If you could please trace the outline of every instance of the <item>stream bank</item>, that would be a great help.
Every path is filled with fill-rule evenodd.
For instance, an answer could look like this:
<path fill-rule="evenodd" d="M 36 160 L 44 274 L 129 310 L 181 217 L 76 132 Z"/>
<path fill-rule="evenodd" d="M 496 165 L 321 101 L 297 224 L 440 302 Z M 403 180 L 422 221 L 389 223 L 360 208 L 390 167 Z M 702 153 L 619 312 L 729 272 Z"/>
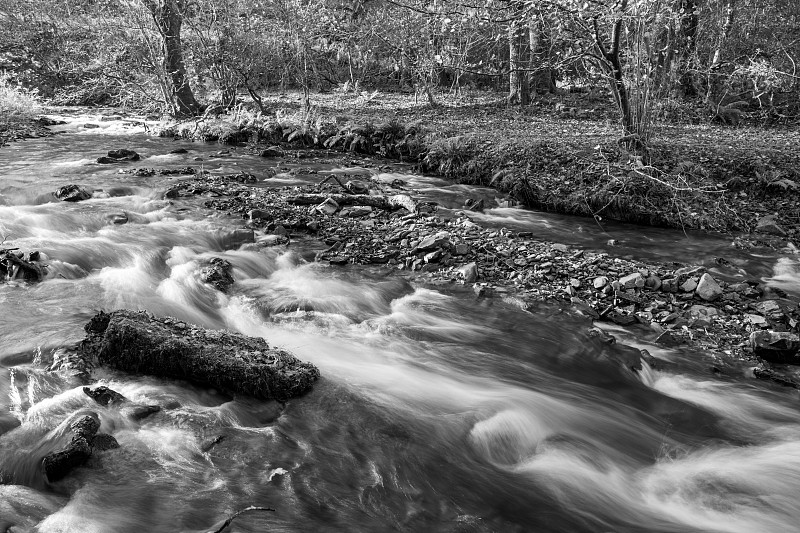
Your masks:
<path fill-rule="evenodd" d="M 611 115 L 598 102 L 573 95 L 567 106 L 563 96 L 543 100 L 523 110 L 501 106 L 486 100 L 462 101 L 433 108 L 413 105 L 410 96 L 386 95 L 367 100 L 341 95 L 315 95 L 313 108 L 301 108 L 299 95 L 267 98 L 267 106 L 276 111 L 274 118 L 240 111 L 230 116 L 210 117 L 164 126 L 161 135 L 234 144 L 250 143 L 255 153 L 276 144 L 294 148 L 315 148 L 394 158 L 415 163 L 421 171 L 443 176 L 460 183 L 492 187 L 509 194 L 528 207 L 551 212 L 592 217 L 600 223 L 611 220 L 666 227 L 729 232 L 747 232 L 759 229 L 791 239 L 798 238 L 800 201 L 798 190 L 800 162 L 800 134 L 790 130 L 669 123 L 657 127 L 650 152 L 644 160 L 622 149 L 618 143 L 619 131 Z"/>

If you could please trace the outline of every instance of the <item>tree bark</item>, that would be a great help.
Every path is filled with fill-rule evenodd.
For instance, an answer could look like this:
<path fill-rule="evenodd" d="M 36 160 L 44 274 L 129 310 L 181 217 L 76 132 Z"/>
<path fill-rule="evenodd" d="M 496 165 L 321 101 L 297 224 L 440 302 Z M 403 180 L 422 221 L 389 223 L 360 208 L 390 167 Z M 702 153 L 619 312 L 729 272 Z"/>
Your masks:
<path fill-rule="evenodd" d="M 694 72 L 696 66 L 697 40 L 697 31 L 699 22 L 698 9 L 698 0 L 679 0 L 678 6 L 681 13 L 678 35 L 679 44 L 678 48 L 677 67 L 678 82 L 677 87 L 680 93 L 686 97 L 697 96 L 697 89 L 696 76 Z"/>
<path fill-rule="evenodd" d="M 172 83 L 172 92 L 175 99 L 177 114 L 183 116 L 195 116 L 203 113 L 203 107 L 196 100 L 188 80 L 182 49 L 181 34 L 185 4 L 185 0 L 143 0 L 151 14 L 163 40 L 164 58 L 164 65 Z"/>
<path fill-rule="evenodd" d="M 718 45 L 714 53 L 712 61 L 712 67 L 719 64 L 721 60 L 722 51 L 733 26 L 736 12 L 736 0 L 728 0 L 725 10 L 725 17 L 718 42 Z"/>
<path fill-rule="evenodd" d="M 525 30 L 525 26 L 522 21 L 521 13 L 518 20 L 509 25 L 508 31 L 509 53 L 509 88 L 508 101 L 512 104 L 528 105 L 530 102 L 530 95 L 528 70 L 529 66 L 527 46 L 528 34 Z"/>
<path fill-rule="evenodd" d="M 595 44 L 603 59 L 602 64 L 609 76 L 609 83 L 621 116 L 625 135 L 629 136 L 634 134 L 633 119 L 631 112 L 629 96 L 625 85 L 620 54 L 620 47 L 623 22 L 622 17 L 628 5 L 628 0 L 622 0 L 620 6 L 620 16 L 613 22 L 610 48 L 606 48 L 598 26 L 597 18 L 594 20 Z"/>
<path fill-rule="evenodd" d="M 531 69 L 529 76 L 529 85 L 531 94 L 539 94 L 541 91 L 551 93 L 556 93 L 556 88 L 553 73 L 553 69 L 548 65 L 549 61 L 550 40 L 543 23 L 541 12 L 535 12 L 531 18 L 528 25 L 528 43 L 530 58 L 529 62 Z"/>

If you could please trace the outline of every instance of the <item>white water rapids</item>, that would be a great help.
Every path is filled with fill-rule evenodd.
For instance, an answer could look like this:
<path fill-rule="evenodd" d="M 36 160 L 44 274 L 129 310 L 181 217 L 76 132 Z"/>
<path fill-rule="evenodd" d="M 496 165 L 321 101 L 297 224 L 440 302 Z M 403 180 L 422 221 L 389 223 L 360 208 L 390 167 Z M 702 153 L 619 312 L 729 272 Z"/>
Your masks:
<path fill-rule="evenodd" d="M 91 162 L 110 148 L 132 148 L 144 156 L 137 166 L 200 166 L 213 171 L 245 170 L 258 175 L 269 163 L 236 149 L 220 158 L 208 157 L 222 147 L 156 139 L 116 122 L 96 122 L 102 129 L 82 130 L 86 116 L 62 128 L 69 133 L 0 148 L 0 231 L 13 246 L 43 252 L 50 271 L 40 284 L 0 284 L 0 532 L 202 532 L 236 511 L 252 505 L 270 507 L 276 512 L 243 514 L 226 531 L 654 532 L 792 532 L 800 525 L 800 408 L 798 392 L 748 378 L 746 367 L 730 366 L 722 376 L 708 370 L 712 363 L 703 353 L 656 348 L 619 331 L 614 333 L 649 350 L 659 364 L 630 370 L 630 352 L 588 337 L 589 323 L 553 307 L 528 314 L 492 299 L 477 299 L 469 288 L 417 286 L 390 268 L 333 267 L 312 262 L 318 243 L 301 240 L 276 248 L 238 247 L 230 231 L 243 222 L 199 209 L 198 204 L 163 201 L 162 193 L 175 178 L 137 178 Z M 97 370 L 98 381 L 139 403 L 160 405 L 163 411 L 138 422 L 116 407 L 100 407 L 84 394 L 79 379 L 46 370 L 50 362 L 83 337 L 82 327 L 97 310 L 143 309 L 213 328 L 229 328 L 285 348 L 321 369 L 322 378 L 310 393 L 285 405 L 228 395 L 172 380 Z M 47 485 L 37 465 L 72 415 L 92 410 L 122 447 L 97 454 L 63 481 Z M 585 245 L 605 240 L 584 221 L 499 207 L 475 218 L 482 224 L 508 224 Z M 655 243 L 664 258 L 725 249 L 722 240 L 627 227 L 617 230 L 632 256 L 640 244 Z M 748 274 L 772 278 L 785 290 L 799 292 L 796 263 L 790 256 L 738 257 L 731 259 Z M 235 286 L 227 296 L 198 281 L 201 260 L 219 256 L 234 264 Z M 49 193 L 70 182 L 95 190 L 93 199 L 74 204 L 55 201 Z M 463 190 L 429 178 L 406 177 L 443 203 Z M 128 224 L 114 225 L 111 216 L 125 212 Z M 189 155 L 168 155 L 178 146 L 190 149 Z M 292 181 L 278 175 L 276 185 Z"/>

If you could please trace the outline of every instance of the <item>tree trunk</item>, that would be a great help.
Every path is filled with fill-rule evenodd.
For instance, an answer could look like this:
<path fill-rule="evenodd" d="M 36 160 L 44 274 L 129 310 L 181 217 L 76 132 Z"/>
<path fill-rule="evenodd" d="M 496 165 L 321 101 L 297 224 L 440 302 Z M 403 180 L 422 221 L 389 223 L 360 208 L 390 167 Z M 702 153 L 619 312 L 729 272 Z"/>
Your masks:
<path fill-rule="evenodd" d="M 729 35 L 732 29 L 736 10 L 736 0 L 728 0 L 725 11 L 725 19 L 722 27 L 720 36 L 718 41 L 718 45 L 714 53 L 712 61 L 712 67 L 720 63 L 722 51 Z"/>
<path fill-rule="evenodd" d="M 677 88 L 682 96 L 687 97 L 697 96 L 696 65 L 697 44 L 696 40 L 699 21 L 698 10 L 698 0 L 680 0 L 678 5 L 681 15 L 678 36 L 678 52 L 676 73 L 679 77 L 678 79 Z"/>
<path fill-rule="evenodd" d="M 163 41 L 164 55 L 164 64 L 172 83 L 172 91 L 176 101 L 177 113 L 183 116 L 195 116 L 201 114 L 203 110 L 202 106 L 197 102 L 187 78 L 187 74 L 182 52 L 181 31 L 183 20 L 183 9 L 185 5 L 183 0 L 163 0 L 159 2 L 155 0 L 143 0 L 152 15 Z"/>
<path fill-rule="evenodd" d="M 529 85 L 531 94 L 538 94 L 541 92 L 552 93 L 556 92 L 553 70 L 549 65 L 549 59 L 550 42 L 543 23 L 541 12 L 535 12 L 529 21 L 528 26 L 528 33 L 529 63 L 531 71 L 529 74 Z"/>
<path fill-rule="evenodd" d="M 716 97 L 719 93 L 723 81 L 722 76 L 719 72 L 721 66 L 722 52 L 728 37 L 732 29 L 736 10 L 736 0 L 728 0 L 725 10 L 725 19 L 722 26 L 720 36 L 709 67 L 709 72 L 708 85 L 706 95 L 706 103 L 715 103 L 717 112 L 724 97 Z"/>
<path fill-rule="evenodd" d="M 509 89 L 508 100 L 510 104 L 528 105 L 530 102 L 530 93 L 528 79 L 528 69 L 527 36 L 525 29 L 520 19 L 510 25 L 508 30 L 509 52 Z"/>
<path fill-rule="evenodd" d="M 606 46 L 600 32 L 597 20 L 594 20 L 595 45 L 602 58 L 601 65 L 607 74 L 611 90 L 621 116 L 625 137 L 631 138 L 627 143 L 630 148 L 637 151 L 642 149 L 641 141 L 636 140 L 635 121 L 632 113 L 628 91 L 624 79 L 621 55 L 621 41 L 623 29 L 623 17 L 628 5 L 628 0 L 621 0 L 618 18 L 613 22 L 610 44 L 610 48 Z"/>

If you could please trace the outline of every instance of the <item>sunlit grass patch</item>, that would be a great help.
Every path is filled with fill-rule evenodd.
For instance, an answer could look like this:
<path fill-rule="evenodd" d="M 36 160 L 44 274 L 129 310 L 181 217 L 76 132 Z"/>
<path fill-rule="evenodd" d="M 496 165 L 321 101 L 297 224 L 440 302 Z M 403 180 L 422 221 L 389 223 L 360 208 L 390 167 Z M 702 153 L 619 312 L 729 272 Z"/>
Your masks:
<path fill-rule="evenodd" d="M 36 91 L 27 89 L 13 82 L 8 74 L 0 74 L 0 128 L 7 129 L 12 125 L 33 119 L 40 112 L 41 108 Z"/>

